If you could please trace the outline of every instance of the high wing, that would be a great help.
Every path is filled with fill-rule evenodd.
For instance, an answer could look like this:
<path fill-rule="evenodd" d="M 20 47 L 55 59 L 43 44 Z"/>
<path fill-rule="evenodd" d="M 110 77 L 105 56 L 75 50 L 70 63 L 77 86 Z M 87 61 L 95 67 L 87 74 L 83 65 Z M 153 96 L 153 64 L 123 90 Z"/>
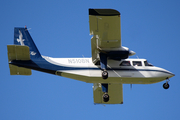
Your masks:
<path fill-rule="evenodd" d="M 90 31 L 90 35 L 94 35 L 93 39 L 97 40 L 95 43 L 97 42 L 98 47 L 103 48 L 117 48 L 121 47 L 121 37 L 120 32 L 121 34 L 120 27 L 120 13 L 118 11 L 111 9 L 89 9 L 89 19 Z"/>
<path fill-rule="evenodd" d="M 102 71 L 102 78 L 105 79 L 109 78 L 108 77 L 107 62 L 110 58 L 111 59 L 120 61 L 122 59 L 127 59 L 130 54 L 130 53 L 129 49 L 121 46 L 121 40 L 120 19 L 120 14 L 121 13 L 116 10 L 112 9 L 89 9 L 89 17 L 90 35 L 94 35 L 91 39 L 92 58 L 92 62 L 97 66 L 100 62 L 100 66 Z M 93 91 L 94 95 L 94 103 L 97 103 L 102 104 L 100 103 L 109 104 L 121 104 L 123 103 L 122 84 L 102 83 L 96 84 L 98 83 L 94 83 Z"/>
<path fill-rule="evenodd" d="M 93 89 L 94 99 L 94 103 L 97 104 L 123 104 L 123 89 L 122 84 L 119 83 L 117 84 L 114 83 L 108 84 L 108 93 L 110 97 L 109 96 L 109 100 L 108 102 L 104 102 L 103 99 L 103 97 L 102 97 L 104 93 L 102 90 L 102 87 L 100 83 L 94 83 Z"/>
<path fill-rule="evenodd" d="M 108 50 L 108 51 L 112 51 L 117 50 L 120 48 L 121 48 L 121 38 L 120 21 L 120 14 L 117 10 L 109 9 L 89 9 L 89 21 L 90 31 L 90 35 L 94 35 L 93 36 L 91 39 L 92 55 L 92 60 L 95 64 L 100 58 L 99 57 L 99 53 L 104 51 L 104 52 Z"/>
<path fill-rule="evenodd" d="M 102 77 L 103 79 L 107 79 L 108 78 L 107 65 L 107 61 L 110 59 L 116 60 L 120 61 L 121 59 L 125 59 L 129 57 L 130 56 L 135 54 L 135 52 L 129 50 L 128 48 L 124 47 L 121 46 L 121 39 L 120 20 L 120 12 L 116 11 L 118 10 L 110 9 L 89 9 L 89 21 L 90 31 L 90 35 L 94 35 L 93 36 L 91 39 L 92 58 L 92 62 L 96 65 L 99 63 L 100 63 L 102 72 Z"/>

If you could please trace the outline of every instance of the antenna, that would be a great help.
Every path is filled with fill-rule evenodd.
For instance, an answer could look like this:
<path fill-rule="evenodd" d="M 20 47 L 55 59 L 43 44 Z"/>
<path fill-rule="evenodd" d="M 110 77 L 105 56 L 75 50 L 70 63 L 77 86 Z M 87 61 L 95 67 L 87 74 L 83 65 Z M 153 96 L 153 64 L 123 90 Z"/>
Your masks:
<path fill-rule="evenodd" d="M 105 104 L 101 104 L 105 107 L 107 106 Z"/>
<path fill-rule="evenodd" d="M 136 57 L 139 59 L 139 57 L 137 55 Z"/>
<path fill-rule="evenodd" d="M 25 29 L 28 30 L 32 29 L 31 28 L 27 29 L 27 26 L 25 24 Z"/>
<path fill-rule="evenodd" d="M 28 29 L 26 30 L 28 30 L 32 29 L 30 28 Z"/>

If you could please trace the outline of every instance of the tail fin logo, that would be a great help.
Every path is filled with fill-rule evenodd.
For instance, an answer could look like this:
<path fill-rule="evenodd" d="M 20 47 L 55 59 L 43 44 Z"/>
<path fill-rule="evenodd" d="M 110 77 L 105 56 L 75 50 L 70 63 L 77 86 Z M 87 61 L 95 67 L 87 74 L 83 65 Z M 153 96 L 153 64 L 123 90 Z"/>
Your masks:
<path fill-rule="evenodd" d="M 32 55 L 36 55 L 37 54 L 33 51 L 32 50 L 30 54 Z"/>
<path fill-rule="evenodd" d="M 24 43 L 25 39 L 23 39 L 23 36 L 20 30 L 19 31 L 19 39 L 18 37 L 17 42 L 21 42 L 20 43 L 23 47 L 25 44 Z"/>
<path fill-rule="evenodd" d="M 36 46 L 30 34 L 29 35 L 29 30 L 28 32 L 27 28 L 16 28 L 15 26 L 14 31 L 14 44 L 16 45 L 27 46 L 29 47 L 30 57 L 31 59 L 40 58 L 41 56 L 41 55 Z"/>

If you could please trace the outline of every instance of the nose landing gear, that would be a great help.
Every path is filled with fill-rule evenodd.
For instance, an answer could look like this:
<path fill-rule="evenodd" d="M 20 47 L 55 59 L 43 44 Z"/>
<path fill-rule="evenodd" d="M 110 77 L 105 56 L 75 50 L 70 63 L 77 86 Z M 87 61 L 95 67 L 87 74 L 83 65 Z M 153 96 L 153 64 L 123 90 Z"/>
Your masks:
<path fill-rule="evenodd" d="M 168 89 L 170 85 L 167 83 L 170 81 L 167 77 L 166 81 L 167 82 L 163 84 L 163 88 L 166 89 Z"/>

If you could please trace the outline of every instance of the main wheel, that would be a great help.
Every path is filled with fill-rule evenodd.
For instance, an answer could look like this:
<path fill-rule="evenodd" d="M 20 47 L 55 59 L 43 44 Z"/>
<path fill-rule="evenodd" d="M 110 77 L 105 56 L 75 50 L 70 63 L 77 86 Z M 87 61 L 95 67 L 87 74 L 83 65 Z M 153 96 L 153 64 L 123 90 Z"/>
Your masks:
<path fill-rule="evenodd" d="M 108 77 L 108 72 L 107 71 L 103 71 L 102 73 L 102 77 L 103 79 L 107 79 Z"/>
<path fill-rule="evenodd" d="M 103 100 L 104 102 L 108 102 L 109 100 L 109 96 L 106 92 L 103 96 Z"/>
<path fill-rule="evenodd" d="M 164 89 L 168 89 L 170 85 L 168 83 L 164 83 L 163 86 Z"/>

